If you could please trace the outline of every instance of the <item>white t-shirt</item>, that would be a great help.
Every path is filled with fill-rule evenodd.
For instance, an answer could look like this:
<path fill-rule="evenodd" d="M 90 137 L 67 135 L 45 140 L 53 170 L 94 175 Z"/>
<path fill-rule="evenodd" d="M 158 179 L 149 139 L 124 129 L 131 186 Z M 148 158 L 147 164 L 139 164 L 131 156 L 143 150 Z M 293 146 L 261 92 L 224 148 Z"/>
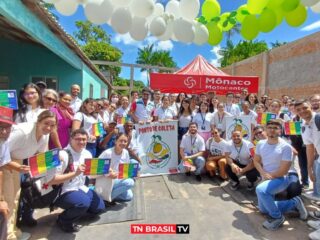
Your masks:
<path fill-rule="evenodd" d="M 188 155 L 192 155 L 197 153 L 201 151 L 205 151 L 205 143 L 203 138 L 198 134 L 196 136 L 192 136 L 188 133 L 186 133 L 182 138 L 182 140 L 180 144 L 180 148 L 183 148 L 185 153 Z"/>
<path fill-rule="evenodd" d="M 227 112 L 224 112 L 224 115 L 220 117 L 218 114 L 218 112 L 214 112 L 213 115 L 211 122 L 211 124 L 215 126 L 217 128 L 223 132 L 227 131 L 226 130 L 226 120 L 227 118 L 225 117 L 230 117 L 233 115 Z"/>
<path fill-rule="evenodd" d="M 8 142 L 11 158 L 12 159 L 20 160 L 28 158 L 35 155 L 35 154 L 40 153 L 47 151 L 48 147 L 49 135 L 43 135 L 37 142 L 36 135 L 36 123 L 31 123 L 27 122 L 25 123 L 21 123 L 13 126 Z"/>
<path fill-rule="evenodd" d="M 243 112 L 240 113 L 240 116 L 249 116 L 251 121 L 251 125 L 252 123 L 255 127 L 256 123 L 256 119 L 258 115 L 253 111 L 251 110 L 250 109 L 249 114 L 247 114 Z"/>
<path fill-rule="evenodd" d="M 279 139 L 279 143 L 277 144 L 270 144 L 265 140 L 260 140 L 256 147 L 256 151 L 255 154 L 259 155 L 261 158 L 264 171 L 271 173 L 275 172 L 279 169 L 281 161 L 287 161 L 291 162 L 292 160 L 292 154 L 293 156 L 292 148 L 286 141 L 280 138 Z"/>
<path fill-rule="evenodd" d="M 10 154 L 8 141 L 6 141 L 1 144 L 0 145 L 0 167 L 5 165 L 11 161 L 11 159 Z"/>
<path fill-rule="evenodd" d="M 175 117 L 177 114 L 178 116 L 179 108 L 176 102 L 174 103 L 170 106 L 169 107 L 174 113 Z"/>
<path fill-rule="evenodd" d="M 316 113 L 314 113 L 313 112 L 312 117 L 308 125 L 305 121 L 303 121 L 301 126 L 302 128 L 302 138 L 305 145 L 308 145 L 313 144 L 318 154 L 320 154 L 320 132 L 319 132 L 315 123 L 315 117 Z M 320 158 L 319 159 L 320 161 Z"/>
<path fill-rule="evenodd" d="M 180 117 L 179 115 L 179 119 L 178 126 L 184 128 L 190 127 L 189 126 L 190 122 L 192 121 L 193 117 L 192 115 L 188 115 L 188 116 L 181 115 Z"/>
<path fill-rule="evenodd" d="M 154 113 L 154 116 L 158 117 L 158 120 L 173 119 L 176 115 L 174 111 L 173 112 L 172 108 L 168 108 L 164 109 L 163 107 L 160 107 L 156 109 Z"/>
<path fill-rule="evenodd" d="M 76 113 L 79 111 L 79 110 L 82 104 L 82 100 L 80 98 L 76 97 L 77 98 L 72 99 L 70 105 L 70 106 L 75 114 Z"/>
<path fill-rule="evenodd" d="M 38 107 L 34 109 L 29 105 L 27 105 L 27 110 L 25 114 L 26 121 L 25 122 L 22 118 L 21 120 L 20 116 L 18 112 L 15 119 L 15 123 L 19 123 L 28 122 L 34 123 L 37 122 L 38 117 L 45 109 Z"/>
<path fill-rule="evenodd" d="M 220 142 L 216 142 L 213 137 L 211 138 L 209 138 L 206 143 L 206 148 L 210 153 L 213 156 L 221 156 L 223 155 L 225 150 L 228 145 L 226 141 L 223 139 L 222 138 Z"/>
<path fill-rule="evenodd" d="M 192 122 L 196 122 L 198 125 L 198 132 L 209 132 L 211 131 L 211 127 L 212 113 L 209 112 L 204 114 L 205 113 L 202 113 L 198 112 L 193 118 Z"/>
<path fill-rule="evenodd" d="M 77 120 L 81 122 L 82 123 L 83 121 L 83 129 L 90 135 L 88 136 L 93 135 L 93 130 L 92 128 L 93 124 L 97 123 L 99 121 L 92 116 L 90 114 L 89 116 L 81 112 L 77 112 L 74 117 L 74 120 Z M 92 141 L 88 140 L 89 143 L 92 143 L 96 141 Z"/>
<path fill-rule="evenodd" d="M 235 104 L 227 105 L 226 103 L 224 110 L 234 116 L 239 116 L 241 111 L 240 110 L 239 106 Z"/>
<path fill-rule="evenodd" d="M 128 114 L 130 110 L 130 109 L 128 106 L 125 110 L 123 107 L 120 107 L 115 110 L 115 115 L 116 113 L 118 117 L 127 117 Z"/>
<path fill-rule="evenodd" d="M 111 159 L 111 163 L 110 168 L 116 172 L 118 172 L 119 168 L 119 164 L 122 163 L 130 163 L 130 159 L 128 151 L 125 149 L 124 148 L 121 155 L 117 155 L 114 150 L 114 148 L 111 148 L 106 150 L 100 154 L 99 158 L 102 158 Z"/>
<path fill-rule="evenodd" d="M 231 139 L 228 143 L 225 150 L 225 153 L 229 153 L 230 154 L 229 157 L 243 165 L 248 165 L 252 161 L 252 157 L 250 151 L 250 149 L 254 148 L 254 145 L 250 142 L 244 139 L 242 139 L 242 146 L 240 147 L 236 147 Z"/>

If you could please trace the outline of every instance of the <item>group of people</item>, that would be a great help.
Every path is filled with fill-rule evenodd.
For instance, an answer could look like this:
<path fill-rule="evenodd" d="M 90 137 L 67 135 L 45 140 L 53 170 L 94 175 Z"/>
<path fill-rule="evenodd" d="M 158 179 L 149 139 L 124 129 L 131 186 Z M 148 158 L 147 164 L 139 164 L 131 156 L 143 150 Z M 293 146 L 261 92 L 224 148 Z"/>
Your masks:
<path fill-rule="evenodd" d="M 63 231 L 74 232 L 79 230 L 78 219 L 101 213 L 109 206 L 122 201 L 130 201 L 133 197 L 134 179 L 117 179 L 119 163 L 143 163 L 138 155 L 137 136 L 133 124 L 146 124 L 154 122 L 178 121 L 179 170 L 189 176 L 193 173 L 198 181 L 202 181 L 202 175 L 206 172 L 210 178 L 219 177 L 222 181 L 229 180 L 231 189 L 236 191 L 240 186 L 240 180 L 243 175 L 247 178 L 247 187 L 249 191 L 256 190 L 260 211 L 270 217 L 262 224 L 266 229 L 275 230 L 281 226 L 285 219 L 283 213 L 294 210 L 298 211 L 301 219 L 307 219 L 308 213 L 300 197 L 301 189 L 309 189 L 309 178 L 313 183 L 313 191 L 305 193 L 306 197 L 315 200 L 320 200 L 320 161 L 317 154 L 320 150 L 320 136 L 317 123 L 320 109 L 320 95 L 313 95 L 309 100 L 297 100 L 285 95 L 280 100 L 264 95 L 259 99 L 256 94 L 250 94 L 247 89 L 242 89 L 241 93 L 227 93 L 224 99 L 216 96 L 214 92 L 190 95 L 184 93 L 174 94 L 165 94 L 157 90 L 143 89 L 141 93 L 133 90 L 129 96 L 121 96 L 113 92 L 109 98 L 94 99 L 90 97 L 82 101 L 78 96 L 81 90 L 78 85 L 72 85 L 70 93 L 47 89 L 44 82 L 26 84 L 21 90 L 19 96 L 19 108 L 15 113 L 10 109 L 0 106 L 0 223 L 8 222 L 8 229 L 3 227 L 0 233 L 0 239 L 22 239 L 27 239 L 28 233 L 22 234 L 16 226 L 34 226 L 38 223 L 33 217 L 33 209 L 21 200 L 20 190 L 29 173 L 28 158 L 45 151 L 58 148 L 61 165 L 48 172 L 41 180 L 49 186 L 62 186 L 61 192 L 54 202 L 54 206 L 64 209 L 58 218 L 57 223 Z M 111 158 L 111 166 L 108 174 L 101 176 L 89 176 L 96 181 L 96 190 L 88 188 L 88 179 L 84 174 L 86 158 Z M 251 121 L 252 139 L 243 139 L 242 131 L 236 128 L 232 131 L 231 140 L 227 141 L 226 130 L 226 119 L 232 117 L 249 116 Z M 284 135 L 283 126 L 286 121 L 302 121 L 302 136 Z M 264 126 L 257 124 L 258 113 L 271 112 L 277 116 Z M 114 181 L 110 198 L 106 196 L 107 189 L 101 188 L 110 180 Z M 105 132 L 97 136 L 93 129 L 96 123 L 102 123 Z M 299 159 L 300 179 L 294 167 L 295 156 Z M 320 229 L 320 222 L 308 221 L 309 226 Z M 320 231 L 311 232 L 313 239 L 320 239 Z M 320 212 L 315 211 L 309 214 L 320 221 Z M 285 199 L 276 197 L 285 191 Z"/>

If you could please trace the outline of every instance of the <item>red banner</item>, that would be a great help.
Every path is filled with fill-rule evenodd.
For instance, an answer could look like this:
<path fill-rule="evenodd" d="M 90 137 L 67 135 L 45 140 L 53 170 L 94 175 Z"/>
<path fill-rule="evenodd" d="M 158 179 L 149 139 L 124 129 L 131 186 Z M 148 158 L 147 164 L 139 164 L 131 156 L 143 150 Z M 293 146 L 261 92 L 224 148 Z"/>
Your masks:
<path fill-rule="evenodd" d="M 221 76 L 199 75 L 168 74 L 152 73 L 150 75 L 150 85 L 151 89 L 158 89 L 164 93 L 178 93 L 182 92 L 187 93 L 192 93 L 196 94 L 204 92 L 216 92 L 217 95 L 224 95 L 228 92 L 232 92 L 237 93 L 242 91 L 240 89 L 247 88 L 249 93 L 258 93 L 259 78 L 254 76 Z"/>

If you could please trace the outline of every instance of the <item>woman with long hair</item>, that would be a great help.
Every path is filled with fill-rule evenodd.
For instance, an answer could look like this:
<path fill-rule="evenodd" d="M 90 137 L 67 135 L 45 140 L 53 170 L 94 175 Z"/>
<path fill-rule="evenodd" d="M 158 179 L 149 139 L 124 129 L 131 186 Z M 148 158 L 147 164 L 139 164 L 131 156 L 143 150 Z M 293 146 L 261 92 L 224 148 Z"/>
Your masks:
<path fill-rule="evenodd" d="M 176 117 L 176 112 L 171 108 L 170 107 L 170 100 L 168 96 L 166 95 L 164 95 L 161 100 L 161 107 L 157 108 L 154 113 L 154 121 L 158 121 L 161 122 L 165 121 L 172 120 Z"/>
<path fill-rule="evenodd" d="M 218 129 L 221 135 L 221 137 L 224 137 L 226 130 L 226 117 L 228 117 L 232 116 L 231 114 L 226 111 L 225 111 L 224 107 L 224 103 L 220 102 L 217 106 L 217 111 L 213 113 L 213 115 L 211 123 L 214 127 Z"/>
<path fill-rule="evenodd" d="M 250 94 L 246 97 L 245 101 L 248 101 L 250 105 L 250 107 L 249 105 L 250 110 L 255 110 L 256 103 L 257 104 L 259 103 L 257 95 L 256 95 L 252 93 Z"/>
<path fill-rule="evenodd" d="M 184 93 L 179 93 L 177 99 L 176 98 L 176 103 L 179 109 L 180 109 L 182 102 L 186 97 L 186 94 Z"/>
<path fill-rule="evenodd" d="M 72 131 L 82 128 L 88 133 L 88 139 L 87 143 L 86 148 L 92 155 L 94 157 L 96 156 L 97 136 L 94 136 L 94 124 L 98 123 L 98 121 L 94 116 L 95 112 L 94 103 L 94 99 L 90 98 L 88 98 L 83 101 L 79 111 L 75 114 L 72 125 Z"/>
<path fill-rule="evenodd" d="M 186 98 L 182 101 L 181 106 L 178 115 L 178 140 L 181 141 L 184 134 L 186 134 L 188 131 L 190 122 L 192 122 L 193 117 L 191 108 L 190 107 L 190 99 Z"/>
<path fill-rule="evenodd" d="M 121 101 L 121 106 L 116 109 L 114 113 L 114 118 L 113 120 L 118 123 L 118 126 L 116 127 L 123 127 L 123 124 L 119 123 L 122 122 L 118 119 L 125 118 L 130 118 L 130 113 L 129 115 L 130 109 L 129 104 L 129 100 L 128 96 L 122 96 Z"/>
<path fill-rule="evenodd" d="M 36 122 L 38 115 L 44 110 L 41 108 L 42 104 L 42 97 L 41 92 L 38 86 L 32 83 L 28 83 L 24 85 L 24 87 L 20 90 L 19 99 L 19 109 L 16 113 L 14 119 L 16 123 L 29 122 Z"/>
<path fill-rule="evenodd" d="M 217 106 L 219 102 L 218 98 L 217 97 L 213 97 L 210 102 L 209 105 L 209 112 L 212 113 L 216 112 L 217 110 Z"/>
<path fill-rule="evenodd" d="M 68 145 L 70 137 L 70 133 L 71 131 L 74 114 L 72 109 L 70 106 L 72 99 L 71 95 L 68 93 L 64 92 L 60 92 L 59 95 L 59 102 L 53 107 L 50 110 L 56 114 L 57 120 L 57 129 L 54 130 L 50 135 L 49 149 L 58 148 L 64 148 Z"/>
<path fill-rule="evenodd" d="M 198 125 L 198 134 L 203 137 L 204 141 L 206 142 L 211 135 L 211 125 L 212 115 L 209 111 L 208 113 L 208 103 L 206 102 L 201 102 L 199 106 L 199 110 L 198 112 L 193 118 L 192 122 L 196 122 Z"/>
<path fill-rule="evenodd" d="M 55 106 L 58 101 L 59 97 L 57 92 L 55 90 L 51 89 L 45 89 L 42 95 L 43 107 L 45 109 L 49 109 Z"/>

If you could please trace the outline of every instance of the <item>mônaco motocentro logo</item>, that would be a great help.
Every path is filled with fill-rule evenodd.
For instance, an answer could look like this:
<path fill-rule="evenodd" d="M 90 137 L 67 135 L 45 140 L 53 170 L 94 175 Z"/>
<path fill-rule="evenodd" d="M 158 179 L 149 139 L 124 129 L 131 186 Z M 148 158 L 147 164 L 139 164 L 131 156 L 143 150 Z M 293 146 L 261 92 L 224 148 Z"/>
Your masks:
<path fill-rule="evenodd" d="M 214 77 L 212 78 L 206 77 L 206 81 L 205 82 L 206 84 L 221 85 L 238 86 L 244 86 L 249 87 L 252 83 L 252 82 L 248 80 L 244 80 L 240 79 L 239 80 L 235 79 L 230 79 L 214 78 Z"/>
<path fill-rule="evenodd" d="M 195 85 L 196 87 L 196 83 L 197 84 L 195 79 L 192 78 L 194 77 L 187 77 L 184 81 L 184 85 L 188 88 L 190 89 L 194 87 Z"/>

